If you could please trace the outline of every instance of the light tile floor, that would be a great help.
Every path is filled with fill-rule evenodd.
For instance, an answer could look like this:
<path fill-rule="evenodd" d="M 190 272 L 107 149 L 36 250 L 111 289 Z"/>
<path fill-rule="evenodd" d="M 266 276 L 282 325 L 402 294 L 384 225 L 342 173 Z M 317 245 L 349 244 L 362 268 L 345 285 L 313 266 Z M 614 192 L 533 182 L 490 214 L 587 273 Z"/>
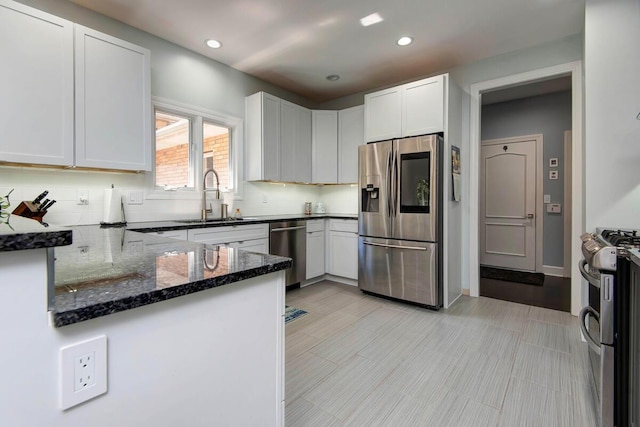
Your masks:
<path fill-rule="evenodd" d="M 435 312 L 362 294 L 357 288 L 326 281 L 286 293 L 286 304 L 308 311 L 306 315 L 286 324 L 286 425 L 291 427 L 306 426 L 500 426 L 504 427 L 521 426 L 597 426 L 593 381 L 589 373 L 586 344 L 581 343 L 578 320 L 567 313 L 487 298 L 462 297 L 452 308 Z"/>

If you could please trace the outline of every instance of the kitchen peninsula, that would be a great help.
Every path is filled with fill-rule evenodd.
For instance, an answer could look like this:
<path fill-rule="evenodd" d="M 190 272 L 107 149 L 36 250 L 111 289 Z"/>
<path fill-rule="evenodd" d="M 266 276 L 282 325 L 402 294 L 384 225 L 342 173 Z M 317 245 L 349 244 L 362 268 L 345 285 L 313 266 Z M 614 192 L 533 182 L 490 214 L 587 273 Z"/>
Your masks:
<path fill-rule="evenodd" d="M 12 216 L 0 226 L 0 328 L 4 351 L 0 353 L 3 396 L 13 396 L 0 402 L 1 418 L 6 425 L 213 425 L 283 425 L 283 354 L 284 270 L 290 266 L 290 259 L 183 241 L 179 241 L 117 228 L 102 229 L 98 226 L 62 227 L 45 227 L 34 221 Z M 63 411 L 60 405 L 60 348 L 103 335 L 107 336 L 107 394 Z M 55 251 L 55 291 L 52 299 L 48 263 L 52 261 L 52 247 Z"/>

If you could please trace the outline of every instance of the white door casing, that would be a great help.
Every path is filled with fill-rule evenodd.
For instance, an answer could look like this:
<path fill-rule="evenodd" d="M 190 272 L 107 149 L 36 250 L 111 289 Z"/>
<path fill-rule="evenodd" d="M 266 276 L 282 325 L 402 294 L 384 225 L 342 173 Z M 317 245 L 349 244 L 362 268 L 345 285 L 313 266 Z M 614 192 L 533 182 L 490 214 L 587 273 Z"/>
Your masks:
<path fill-rule="evenodd" d="M 583 113 L 582 61 L 578 60 L 545 68 L 471 84 L 469 88 L 470 101 L 469 146 L 469 200 L 465 204 L 469 212 L 468 233 L 467 250 L 462 254 L 468 269 L 462 272 L 468 282 L 470 296 L 475 297 L 479 296 L 479 200 L 480 152 L 481 94 L 488 91 L 560 76 L 571 75 L 572 81 L 572 171 L 571 192 L 572 196 L 571 229 L 571 263 L 571 313 L 576 317 L 582 306 L 582 278 L 578 271 L 578 260 L 582 257 L 579 235 L 584 232 L 583 173 L 583 143 L 582 139 Z"/>
<path fill-rule="evenodd" d="M 481 151 L 480 212 L 480 264 L 518 270 L 535 271 L 537 267 L 537 214 L 536 210 L 537 168 L 537 146 L 542 143 L 542 135 L 530 136 L 483 141 Z"/>

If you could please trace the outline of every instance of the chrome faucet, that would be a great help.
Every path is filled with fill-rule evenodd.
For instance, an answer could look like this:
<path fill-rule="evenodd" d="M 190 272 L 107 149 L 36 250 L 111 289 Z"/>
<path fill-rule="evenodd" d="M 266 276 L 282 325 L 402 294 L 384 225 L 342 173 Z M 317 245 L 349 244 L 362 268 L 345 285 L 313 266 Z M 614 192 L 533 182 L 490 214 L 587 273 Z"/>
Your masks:
<path fill-rule="evenodd" d="M 207 214 L 213 212 L 211 205 L 207 210 L 206 203 L 206 195 L 207 189 L 206 184 L 207 176 L 211 173 L 215 174 L 216 182 L 216 199 L 220 199 L 220 193 L 219 186 L 220 186 L 218 173 L 212 168 L 207 170 L 204 174 L 203 181 L 202 206 L 201 213 L 201 220 L 206 221 L 207 219 Z"/>

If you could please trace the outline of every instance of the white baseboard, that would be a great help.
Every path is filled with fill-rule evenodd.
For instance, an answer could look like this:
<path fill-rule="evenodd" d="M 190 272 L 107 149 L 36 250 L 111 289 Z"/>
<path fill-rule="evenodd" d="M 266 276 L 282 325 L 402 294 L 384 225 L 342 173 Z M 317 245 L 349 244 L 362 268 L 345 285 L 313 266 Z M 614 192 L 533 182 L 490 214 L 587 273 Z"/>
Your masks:
<path fill-rule="evenodd" d="M 314 278 L 306 280 L 300 283 L 300 286 L 303 287 L 311 285 L 320 282 L 324 280 L 329 280 L 340 283 L 348 285 L 358 287 L 358 281 L 352 279 L 339 276 L 336 276 L 328 274 L 323 274 L 325 275 L 318 276 Z"/>
<path fill-rule="evenodd" d="M 565 277 L 564 273 L 564 269 L 563 267 L 551 266 L 543 265 L 543 273 L 546 275 L 558 277 Z"/>

